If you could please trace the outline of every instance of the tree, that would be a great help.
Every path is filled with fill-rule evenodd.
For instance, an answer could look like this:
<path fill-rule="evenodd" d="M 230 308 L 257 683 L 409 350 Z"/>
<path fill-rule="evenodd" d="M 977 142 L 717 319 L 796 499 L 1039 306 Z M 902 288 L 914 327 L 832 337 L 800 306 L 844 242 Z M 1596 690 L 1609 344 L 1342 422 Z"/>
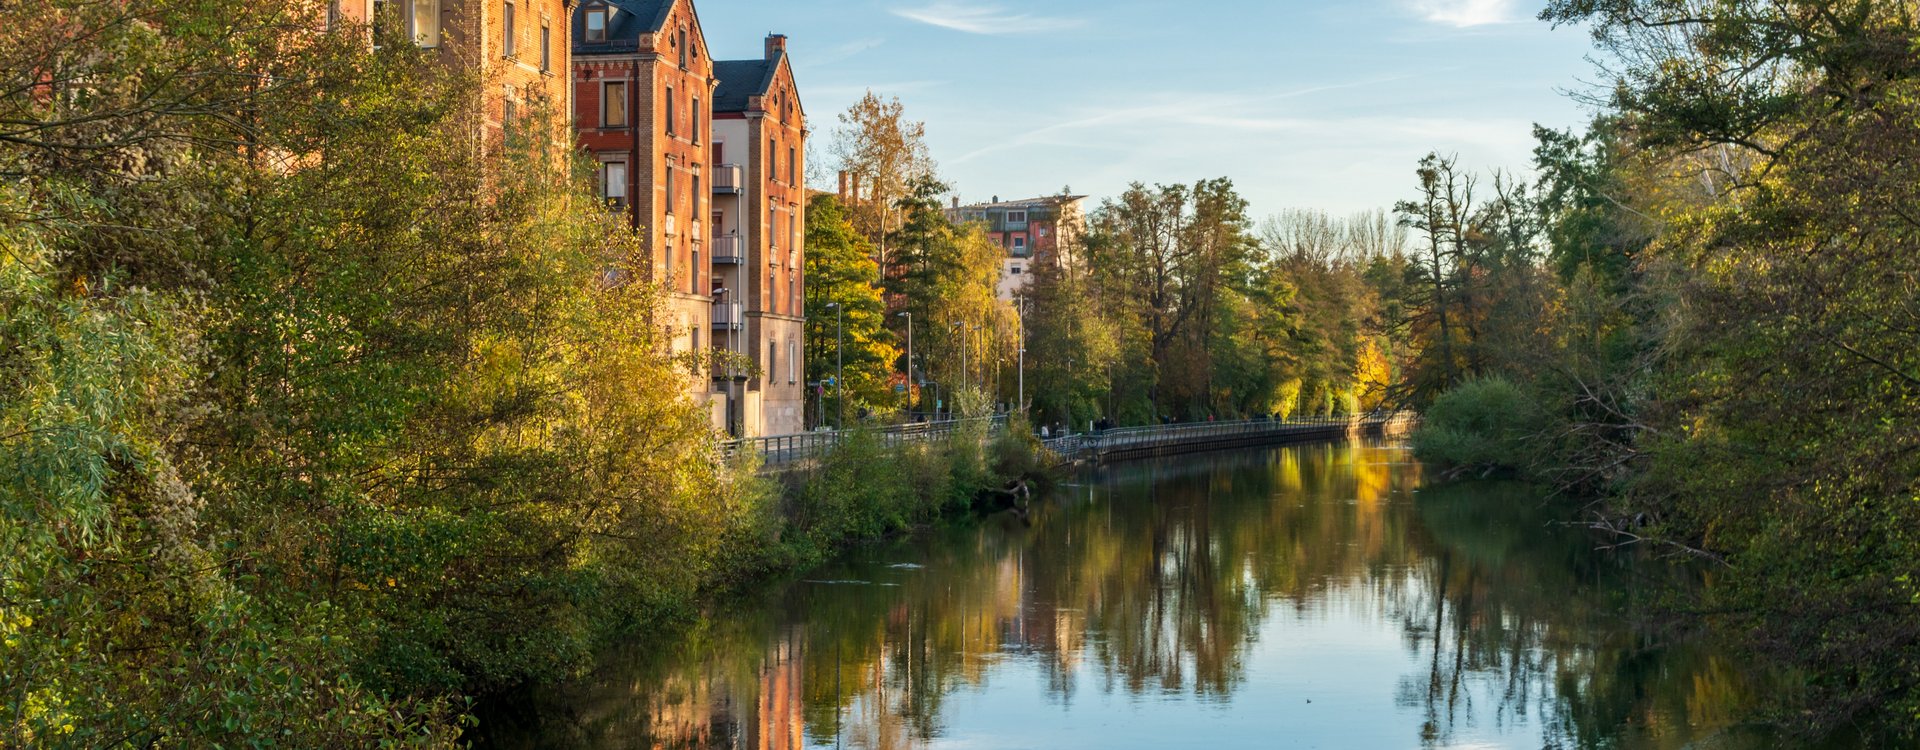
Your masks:
<path fill-rule="evenodd" d="M 893 393 L 895 361 L 902 355 L 886 323 L 886 308 L 879 285 L 879 269 L 868 241 L 852 226 L 837 196 L 821 194 L 810 200 L 807 215 L 806 304 L 810 314 L 806 326 L 807 380 L 823 384 L 835 376 L 838 358 L 844 355 L 843 375 L 850 405 L 856 409 L 878 410 L 894 408 L 903 401 Z M 836 316 L 827 304 L 838 303 L 843 311 L 837 319 L 844 330 L 836 330 Z M 844 351 L 837 348 L 844 339 Z"/>
<path fill-rule="evenodd" d="M 893 267 L 887 237 L 904 221 L 896 205 L 914 192 L 917 183 L 935 178 L 935 165 L 925 141 L 926 131 L 924 123 L 907 119 L 899 98 L 884 99 L 870 91 L 840 116 L 831 151 L 855 186 L 852 204 L 847 210 L 853 226 L 877 246 L 882 270 Z"/>

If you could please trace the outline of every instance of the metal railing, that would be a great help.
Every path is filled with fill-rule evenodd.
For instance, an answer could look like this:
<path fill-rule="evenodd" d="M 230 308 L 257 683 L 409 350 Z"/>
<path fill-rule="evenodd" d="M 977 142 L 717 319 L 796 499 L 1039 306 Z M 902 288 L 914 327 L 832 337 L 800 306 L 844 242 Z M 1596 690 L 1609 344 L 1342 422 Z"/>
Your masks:
<path fill-rule="evenodd" d="M 1408 413 L 1376 413 L 1356 416 L 1336 416 L 1173 424 L 1112 429 L 1065 436 L 1042 441 L 1048 449 L 1064 457 L 1100 457 L 1115 453 L 1157 449 L 1185 445 L 1263 438 L 1274 438 L 1320 432 L 1336 428 L 1347 429 L 1376 426 L 1412 418 Z"/>
<path fill-rule="evenodd" d="M 989 436 L 1005 430 L 1007 422 L 1005 415 L 984 418 L 931 421 L 884 427 L 858 427 L 843 431 L 825 431 L 788 435 L 740 439 L 724 442 L 721 447 L 729 459 L 746 452 L 758 453 L 764 467 L 778 467 L 814 459 L 824 455 L 857 432 L 875 435 L 882 447 L 890 450 L 911 444 L 927 442 L 946 442 L 963 429 L 972 426 L 984 426 Z"/>

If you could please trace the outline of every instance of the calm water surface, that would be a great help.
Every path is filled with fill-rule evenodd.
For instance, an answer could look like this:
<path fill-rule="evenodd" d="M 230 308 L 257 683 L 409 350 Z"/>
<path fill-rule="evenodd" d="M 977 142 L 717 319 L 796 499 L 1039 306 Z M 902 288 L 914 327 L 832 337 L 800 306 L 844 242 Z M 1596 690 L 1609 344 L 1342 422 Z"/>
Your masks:
<path fill-rule="evenodd" d="M 959 748 L 1751 748 L 1767 744 L 1730 724 L 1735 707 L 1758 687 L 1735 663 L 1622 615 L 1697 574 L 1669 563 L 1595 551 L 1592 537 L 1552 524 L 1553 512 L 1524 488 L 1499 483 L 1423 488 L 1421 470 L 1399 444 L 1296 446 L 1123 465 L 1084 476 L 1058 491 L 1027 527 L 1007 517 L 871 548 L 717 613 L 678 644 L 613 653 L 593 675 L 540 696 L 527 710 L 489 718 L 489 744 L 500 747 Z"/>

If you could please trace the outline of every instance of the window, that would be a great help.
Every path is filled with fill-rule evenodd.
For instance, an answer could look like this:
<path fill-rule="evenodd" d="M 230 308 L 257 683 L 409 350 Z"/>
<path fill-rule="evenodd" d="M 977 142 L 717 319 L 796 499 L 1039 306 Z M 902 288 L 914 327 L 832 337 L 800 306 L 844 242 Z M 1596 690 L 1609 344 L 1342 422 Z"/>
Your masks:
<path fill-rule="evenodd" d="M 797 176 L 797 152 L 795 147 L 788 147 L 787 178 L 788 184 L 797 184 L 796 174 Z"/>
<path fill-rule="evenodd" d="M 550 23 L 543 20 L 540 32 L 540 68 L 543 73 L 551 70 L 551 32 Z"/>
<path fill-rule="evenodd" d="M 1011 274 L 1015 275 L 1019 275 L 1023 273 L 1022 266 L 1015 265 L 1010 267 Z"/>
<path fill-rule="evenodd" d="M 370 21 L 377 49 L 379 40 L 384 31 L 383 20 L 390 6 L 390 0 L 372 0 Z"/>
<path fill-rule="evenodd" d="M 515 56 L 517 47 L 516 40 L 516 25 L 515 4 L 510 0 L 504 4 L 504 14 L 503 18 L 504 32 L 503 52 L 505 57 L 511 58 Z"/>
<path fill-rule="evenodd" d="M 671 87 L 667 87 L 665 96 L 666 104 L 666 121 L 665 130 L 666 134 L 671 136 L 675 134 L 675 127 L 676 113 L 674 97 L 674 92 Z"/>
<path fill-rule="evenodd" d="M 676 171 L 670 167 L 666 171 L 666 178 L 665 182 L 666 194 L 666 203 L 665 210 L 668 215 L 674 214 L 677 201 L 677 190 Z"/>
<path fill-rule="evenodd" d="M 413 0 L 411 26 L 414 38 L 420 46 L 432 48 L 438 46 L 440 38 L 440 0 Z"/>
<path fill-rule="evenodd" d="M 623 204 L 626 198 L 627 172 L 627 165 L 623 162 L 607 162 L 602 164 L 600 192 L 602 197 L 614 204 Z"/>
<path fill-rule="evenodd" d="M 601 126 L 607 128 L 627 127 L 628 123 L 628 108 L 627 83 L 623 81 L 612 81 L 603 83 Z"/>
<path fill-rule="evenodd" d="M 585 39 L 589 42 L 605 42 L 607 38 L 607 9 L 603 7 L 590 8 L 586 13 L 585 30 Z"/>
<path fill-rule="evenodd" d="M 772 179 L 777 182 L 779 173 L 778 166 L 778 148 L 777 141 L 773 139 L 769 139 L 768 146 L 769 174 Z"/>
<path fill-rule="evenodd" d="M 777 361 L 777 342 L 769 341 L 767 364 L 767 377 L 770 382 L 774 379 L 778 370 Z"/>
<path fill-rule="evenodd" d="M 511 85 L 504 87 L 502 122 L 503 127 L 511 127 L 517 117 L 517 101 Z"/>
<path fill-rule="evenodd" d="M 693 271 L 689 276 L 689 293 L 699 294 L 698 282 L 702 269 L 700 263 L 700 254 L 699 249 L 700 245 L 697 243 L 691 245 L 691 263 Z"/>
<path fill-rule="evenodd" d="M 1024 211 L 1008 211 L 1006 221 L 1011 224 L 1023 224 L 1027 222 L 1027 213 Z"/>
<path fill-rule="evenodd" d="M 683 27 L 678 33 L 677 45 L 678 51 L 678 61 L 679 65 L 683 70 L 687 68 L 688 64 L 688 54 L 687 35 L 686 31 Z"/>
<path fill-rule="evenodd" d="M 692 141 L 697 144 L 701 142 L 702 136 L 702 115 L 703 111 L 700 99 L 694 98 L 691 103 L 690 112 Z"/>
<path fill-rule="evenodd" d="M 796 350 L 796 345 L 790 338 L 788 349 L 788 384 L 792 385 L 797 382 L 796 365 L 798 358 Z"/>
<path fill-rule="evenodd" d="M 1015 252 L 1025 251 L 1026 246 L 1026 238 L 1023 236 L 1016 236 L 1012 238 L 1012 247 Z"/>

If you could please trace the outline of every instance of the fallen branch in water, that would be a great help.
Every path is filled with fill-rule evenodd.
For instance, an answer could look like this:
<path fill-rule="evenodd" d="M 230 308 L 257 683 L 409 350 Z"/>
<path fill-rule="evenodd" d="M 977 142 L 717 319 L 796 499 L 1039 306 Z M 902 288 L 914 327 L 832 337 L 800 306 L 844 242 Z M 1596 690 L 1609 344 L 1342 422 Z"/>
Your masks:
<path fill-rule="evenodd" d="M 1615 521 L 1596 515 L 1596 519 L 1583 525 L 1590 529 L 1604 532 L 1626 539 L 1616 544 L 1602 545 L 1599 549 L 1611 551 L 1642 543 L 1648 543 L 1675 548 L 1691 556 L 1712 561 L 1730 569 L 1734 567 L 1721 555 L 1667 539 L 1644 536 L 1627 530 L 1622 524 L 1645 521 L 1644 513 L 1628 518 L 1622 518 Z"/>

